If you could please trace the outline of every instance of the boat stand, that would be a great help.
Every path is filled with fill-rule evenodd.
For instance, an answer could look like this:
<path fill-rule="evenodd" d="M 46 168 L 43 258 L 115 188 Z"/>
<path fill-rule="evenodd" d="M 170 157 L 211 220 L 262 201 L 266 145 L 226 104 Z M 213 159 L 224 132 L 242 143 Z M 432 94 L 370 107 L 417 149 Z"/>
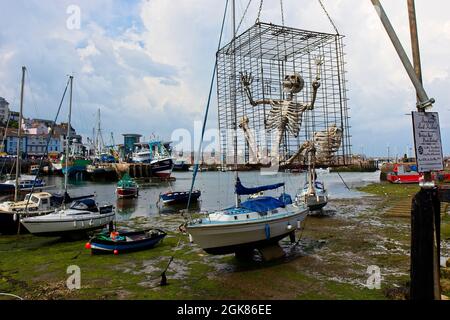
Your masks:
<path fill-rule="evenodd" d="M 267 261 L 265 262 L 276 260 L 284 257 L 285 253 L 278 243 L 265 247 L 257 249 L 260 253 L 264 261 Z"/>

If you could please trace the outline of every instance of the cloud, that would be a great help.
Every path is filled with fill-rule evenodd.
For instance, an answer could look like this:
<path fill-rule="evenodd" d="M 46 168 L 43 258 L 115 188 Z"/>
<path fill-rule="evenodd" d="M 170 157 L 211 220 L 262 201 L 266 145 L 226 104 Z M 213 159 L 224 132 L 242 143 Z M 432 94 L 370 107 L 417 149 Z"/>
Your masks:
<path fill-rule="evenodd" d="M 102 109 L 102 121 L 105 132 L 115 132 L 116 139 L 124 131 L 136 131 L 147 136 L 153 132 L 168 138 L 174 129 L 183 127 L 192 130 L 194 120 L 201 121 L 204 113 L 224 5 L 223 0 L 177 0 L 176 3 L 164 0 L 121 1 L 107 0 L 53 1 L 23 0 L 0 3 L 0 10 L 3 14 L 0 23 L 0 95 L 8 99 L 17 108 L 19 95 L 20 67 L 25 64 L 28 68 L 25 112 L 27 116 L 53 118 L 69 74 L 73 73 L 75 77 L 74 106 L 73 122 L 78 131 L 86 135 L 92 132 L 97 108 Z M 325 3 L 340 32 L 345 35 L 348 89 L 352 140 L 355 152 L 360 152 L 360 146 L 365 145 L 365 151 L 372 155 L 385 154 L 387 145 L 401 153 L 412 143 L 411 119 L 404 115 L 411 111 L 415 104 L 414 90 L 370 2 L 353 0 L 336 0 Z M 423 0 L 416 0 L 425 88 L 437 101 L 435 109 L 441 112 L 442 134 L 445 152 L 450 154 L 449 141 L 450 100 L 447 93 L 450 84 L 448 58 L 450 51 L 450 19 L 447 14 L 450 4 L 443 0 L 435 0 L 433 6 Z M 333 29 L 316 1 L 284 0 L 285 25 L 332 33 Z M 383 5 L 397 31 L 406 51 L 410 52 L 406 5 L 403 1 L 384 1 Z M 260 20 L 281 24 L 279 1 L 266 1 Z M 77 4 L 81 10 L 81 29 L 71 30 L 66 28 L 67 6 Z M 241 32 L 254 23 L 259 3 L 254 0 L 240 28 Z M 216 103 L 213 98 L 209 126 L 214 127 L 217 121 Z M 248 1 L 237 1 L 238 23 Z M 231 38 L 230 20 L 228 16 L 224 37 L 224 43 Z"/>

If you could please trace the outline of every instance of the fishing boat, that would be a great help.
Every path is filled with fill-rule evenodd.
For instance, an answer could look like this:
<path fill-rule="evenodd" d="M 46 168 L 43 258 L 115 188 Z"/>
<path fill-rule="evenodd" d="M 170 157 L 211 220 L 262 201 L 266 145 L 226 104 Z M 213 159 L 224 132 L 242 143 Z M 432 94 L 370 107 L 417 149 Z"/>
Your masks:
<path fill-rule="evenodd" d="M 145 230 L 128 232 L 121 232 L 101 233 L 87 243 L 85 247 L 91 250 L 91 254 L 105 254 L 112 253 L 116 254 L 151 249 L 162 241 L 167 234 L 163 231 L 159 229 L 149 229 Z"/>
<path fill-rule="evenodd" d="M 64 196 L 63 200 L 64 204 L 62 208 L 48 214 L 38 216 L 22 218 L 20 221 L 29 232 L 35 235 L 42 236 L 62 236 L 71 235 L 69 236 L 84 234 L 89 231 L 103 228 L 114 221 L 115 217 L 115 210 L 111 204 L 100 206 L 96 203 L 94 199 L 83 199 L 74 201 L 70 207 L 66 208 L 65 200 L 69 200 L 68 191 L 68 183 L 69 171 L 65 169 L 64 176 Z M 71 123 L 72 101 L 73 76 L 69 76 L 70 86 L 70 92 L 69 113 L 66 140 L 65 161 L 65 167 L 68 168 L 69 156 L 69 144 Z"/>
<path fill-rule="evenodd" d="M 275 243 L 289 235 L 294 234 L 296 229 L 300 228 L 308 213 L 308 209 L 303 202 L 293 202 L 291 196 L 283 192 L 278 198 L 267 196 L 261 196 L 241 202 L 239 201 L 241 195 L 252 195 L 262 191 L 272 190 L 284 187 L 284 183 L 248 188 L 242 185 L 238 177 L 234 188 L 238 199 L 236 206 L 232 207 L 209 214 L 207 217 L 193 220 L 186 225 L 186 230 L 190 236 L 190 240 L 198 245 L 206 252 L 210 254 L 223 254 L 236 253 L 245 250 L 262 248 Z"/>
<path fill-rule="evenodd" d="M 20 220 L 23 226 L 32 234 L 38 236 L 63 236 L 84 233 L 98 229 L 102 229 L 109 224 L 115 219 L 115 212 L 112 205 L 98 206 L 94 199 L 85 199 L 76 201 L 67 209 L 63 208 L 49 214 L 31 217 L 27 217 Z"/>
<path fill-rule="evenodd" d="M 135 151 L 132 155 L 132 161 L 135 163 L 145 163 L 150 164 L 151 175 L 156 177 L 165 178 L 169 178 L 173 169 L 173 159 L 169 151 L 168 146 L 169 143 L 164 143 L 159 140 L 154 140 L 147 143 L 135 143 Z"/>
<path fill-rule="evenodd" d="M 118 183 L 117 185 L 116 192 L 118 198 L 133 198 L 138 196 L 139 188 L 138 184 L 127 174 L 126 173 Z"/>
<path fill-rule="evenodd" d="M 173 171 L 189 171 L 189 164 L 187 164 L 187 161 L 182 159 L 180 159 L 175 161 L 173 167 Z"/>
<path fill-rule="evenodd" d="M 180 204 L 187 203 L 189 199 L 189 191 L 185 191 L 179 192 L 180 191 L 176 191 L 172 192 L 167 192 L 163 194 L 160 195 L 160 200 L 161 200 L 163 204 L 169 205 L 174 204 Z M 191 194 L 191 202 L 197 201 L 200 197 L 201 195 L 201 191 L 199 190 L 193 190 Z"/>

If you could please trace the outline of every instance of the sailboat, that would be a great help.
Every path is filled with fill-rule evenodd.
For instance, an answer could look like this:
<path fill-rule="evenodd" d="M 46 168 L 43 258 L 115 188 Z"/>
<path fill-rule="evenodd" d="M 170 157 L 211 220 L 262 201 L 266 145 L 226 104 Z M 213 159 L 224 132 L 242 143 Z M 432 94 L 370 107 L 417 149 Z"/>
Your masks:
<path fill-rule="evenodd" d="M 33 176 L 25 175 L 21 175 L 20 171 L 21 167 L 21 137 L 22 131 L 20 125 L 22 123 L 24 95 L 24 88 L 26 67 L 24 65 L 22 68 L 21 95 L 19 118 L 18 139 L 17 143 L 16 168 L 16 174 L 15 179 L 8 180 L 0 184 L 0 192 L 14 193 L 14 201 L 8 201 L 0 203 L 0 234 L 14 234 L 18 232 L 19 228 L 19 215 L 32 214 L 47 213 L 52 210 L 51 207 L 50 201 L 46 199 L 47 203 L 43 204 L 41 200 L 46 196 L 40 197 L 42 193 L 37 194 L 35 193 L 27 195 L 25 207 L 23 202 L 19 202 L 19 192 L 22 191 L 45 186 L 45 182 Z M 28 207 L 29 203 L 28 199 L 38 199 L 35 201 L 31 201 L 31 206 Z"/>
<path fill-rule="evenodd" d="M 27 217 L 20 220 L 26 229 L 31 233 L 38 236 L 61 236 L 79 234 L 83 234 L 89 231 L 103 228 L 114 221 L 115 217 L 115 211 L 112 205 L 99 206 L 94 199 L 81 199 L 72 203 L 68 209 L 65 202 L 63 207 L 49 214 L 32 217 Z M 66 168 L 68 163 L 69 145 L 71 122 L 72 102 L 73 76 L 70 76 L 70 99 L 69 106 L 68 127 L 66 139 Z M 68 195 L 67 190 L 69 171 L 65 170 L 65 195 Z"/>
<path fill-rule="evenodd" d="M 285 183 L 280 183 L 248 188 L 241 183 L 237 169 L 237 126 L 234 126 L 234 139 L 235 205 L 209 214 L 205 217 L 188 221 L 185 227 L 191 241 L 195 243 L 209 254 L 225 254 L 234 253 L 238 254 L 264 248 L 276 244 L 288 235 L 295 239 L 295 230 L 300 228 L 308 213 L 308 209 L 303 202 L 293 201 L 290 195 L 285 192 Z M 279 197 L 263 196 L 252 197 L 259 192 L 284 188 Z M 203 134 L 205 129 L 213 83 L 212 79 L 203 127 Z M 194 170 L 191 188 L 192 195 L 196 175 L 199 165 L 197 160 Z M 237 38 L 233 14 L 233 39 Z M 198 159 L 200 158 L 203 135 L 198 151 Z M 241 202 L 241 196 L 251 196 L 243 202 Z M 235 110 L 236 108 L 236 95 L 233 100 Z M 233 12 L 235 11 L 235 1 L 233 1 Z M 213 79 L 217 68 L 214 68 Z M 237 71 L 233 68 L 233 72 Z"/>
<path fill-rule="evenodd" d="M 317 176 L 316 172 L 314 168 L 310 167 L 308 171 L 307 180 L 302 190 L 298 196 L 298 201 L 304 202 L 307 207 L 312 211 L 320 210 L 327 205 L 328 201 L 328 193 L 325 187 L 323 182 L 317 180 Z"/>
<path fill-rule="evenodd" d="M 241 203 L 238 199 L 238 205 L 209 214 L 206 218 L 191 221 L 186 225 L 186 229 L 190 236 L 190 239 L 208 253 L 213 254 L 225 254 L 239 252 L 243 250 L 258 249 L 275 243 L 289 235 L 294 234 L 296 229 L 299 229 L 308 212 L 308 208 L 301 202 L 293 202 L 290 195 L 282 192 L 278 198 L 267 196 L 261 196 L 248 199 Z M 272 190 L 284 187 L 284 183 L 247 188 L 242 185 L 238 177 L 235 186 L 235 193 L 238 198 L 243 195 L 252 195 L 261 191 Z"/>

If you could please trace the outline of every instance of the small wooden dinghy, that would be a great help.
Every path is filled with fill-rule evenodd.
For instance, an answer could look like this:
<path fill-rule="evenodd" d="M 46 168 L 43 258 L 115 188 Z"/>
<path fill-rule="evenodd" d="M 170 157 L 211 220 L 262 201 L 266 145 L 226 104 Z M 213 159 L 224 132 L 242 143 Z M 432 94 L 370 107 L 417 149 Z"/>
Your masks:
<path fill-rule="evenodd" d="M 105 254 L 112 253 L 116 254 L 150 249 L 157 245 L 168 234 L 160 229 L 147 229 L 143 230 L 130 232 L 121 232 L 101 233 L 87 243 L 85 247 L 91 250 L 91 254 Z"/>
<path fill-rule="evenodd" d="M 189 199 L 189 191 L 183 191 L 181 192 L 168 192 L 160 195 L 160 199 L 163 203 L 168 205 L 171 204 L 178 204 L 187 203 Z M 199 190 L 193 190 L 191 196 L 191 202 L 197 201 L 201 195 L 201 191 Z"/>

